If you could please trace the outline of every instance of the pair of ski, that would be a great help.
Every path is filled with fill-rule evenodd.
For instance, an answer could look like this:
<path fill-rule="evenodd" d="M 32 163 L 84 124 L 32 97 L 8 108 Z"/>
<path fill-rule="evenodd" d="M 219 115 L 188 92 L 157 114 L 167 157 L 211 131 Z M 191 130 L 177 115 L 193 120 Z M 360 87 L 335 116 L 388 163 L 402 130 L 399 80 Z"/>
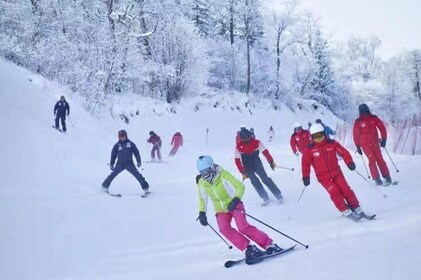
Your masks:
<path fill-rule="evenodd" d="M 374 220 L 376 218 L 376 214 L 367 214 L 363 213 L 361 216 L 361 219 L 360 220 L 364 218 L 364 219 L 369 220 Z"/>
<path fill-rule="evenodd" d="M 384 182 L 383 186 L 386 187 L 393 185 L 397 185 L 400 183 L 397 181 L 391 181 L 393 182 L 385 183 Z"/>
<path fill-rule="evenodd" d="M 108 192 L 104 192 L 107 194 L 113 197 L 122 197 L 122 195 L 121 194 L 117 194 Z M 149 196 L 152 192 L 150 191 L 146 191 L 145 193 L 141 195 L 141 198 L 145 198 Z"/>
<path fill-rule="evenodd" d="M 65 132 L 61 129 L 57 127 L 53 126 L 51 127 L 54 128 L 60 132 L 63 133 Z"/>
<path fill-rule="evenodd" d="M 247 259 L 245 258 L 244 258 L 237 260 L 230 260 L 226 262 L 225 262 L 224 266 L 227 268 L 243 263 L 250 265 L 258 263 L 266 259 L 272 258 L 278 256 L 279 256 L 292 251 L 297 246 L 295 245 L 281 251 L 271 254 L 267 254 L 259 257 L 253 258 L 250 262 L 245 260 Z"/>

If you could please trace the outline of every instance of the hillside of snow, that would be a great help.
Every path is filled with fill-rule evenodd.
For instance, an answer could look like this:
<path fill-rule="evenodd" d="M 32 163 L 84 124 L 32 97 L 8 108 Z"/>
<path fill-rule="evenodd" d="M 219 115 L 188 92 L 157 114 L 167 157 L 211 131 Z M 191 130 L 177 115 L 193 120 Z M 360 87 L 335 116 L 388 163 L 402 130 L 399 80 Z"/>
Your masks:
<path fill-rule="evenodd" d="M 299 202 L 297 200 L 303 188 L 297 160 L 290 150 L 289 143 L 293 122 L 300 121 L 304 124 L 321 116 L 308 110 L 298 116 L 284 108 L 278 111 L 254 107 L 253 114 L 224 107 L 201 106 L 197 112 L 191 109 L 204 100 L 190 100 L 177 108 L 177 113 L 170 113 L 164 105 L 156 105 L 154 100 L 143 99 L 129 106 L 122 101 L 121 108 L 141 111 L 139 116 L 131 117 L 129 123 L 103 115 L 95 117 L 83 109 L 82 100 L 61 87 L 12 64 L 0 60 L 0 143 L 2 158 L 0 165 L 0 279 L 126 279 L 160 280 L 165 279 L 270 279 L 300 280 L 305 279 L 340 279 L 361 280 L 384 279 L 415 280 L 421 277 L 419 262 L 421 247 L 421 189 L 418 183 L 421 157 L 391 154 L 400 171 L 396 173 L 388 160 L 393 179 L 398 180 L 400 185 L 386 188 L 374 187 L 343 166 L 344 173 L 366 212 L 377 214 L 377 220 L 355 223 L 342 217 L 312 173 L 310 185 Z M 260 207 L 261 201 L 249 181 L 245 181 L 246 191 L 243 199 L 247 212 L 305 244 L 311 245 L 307 250 L 300 245 L 290 254 L 252 266 L 242 265 L 226 269 L 223 265 L 226 260 L 242 258 L 243 253 L 234 248 L 230 250 L 209 227 L 203 227 L 195 221 L 198 215 L 198 196 L 194 178 L 197 173 L 195 163 L 198 155 L 211 154 L 215 161 L 240 178 L 233 161 L 235 134 L 241 124 L 255 128 L 256 136 L 266 144 L 278 165 L 295 168 L 295 172 L 279 169 L 272 171 L 266 163 L 265 168 L 283 192 L 284 204 L 271 203 L 268 207 Z M 122 194 L 122 198 L 115 198 L 100 192 L 101 183 L 110 172 L 107 165 L 119 129 L 127 129 L 128 137 L 138 146 L 144 163 L 141 172 L 149 183 L 153 192 L 147 199 L 140 198 L 142 191 L 136 180 L 127 172 L 121 173 L 112 183 L 109 191 Z M 68 132 L 63 134 L 52 128 L 54 104 L 63 93 L 72 107 L 70 117 L 67 121 Z M 150 159 L 150 144 L 145 142 L 151 129 L 163 138 L 164 164 L 145 163 Z M 174 158 L 168 158 L 171 136 L 179 130 L 185 138 L 185 144 Z M 283 248 L 296 243 L 250 219 L 251 223 L 267 233 Z M 268 144 L 265 133 L 272 124 L 276 132 L 275 141 Z M 216 229 L 212 206 L 208 208 L 208 221 Z M 360 157 L 354 156 L 359 172 L 366 174 Z M 327 123 L 333 125 L 334 118 L 326 113 Z M 206 146 L 206 128 L 209 132 Z M 219 104 L 230 103 L 223 100 Z"/>

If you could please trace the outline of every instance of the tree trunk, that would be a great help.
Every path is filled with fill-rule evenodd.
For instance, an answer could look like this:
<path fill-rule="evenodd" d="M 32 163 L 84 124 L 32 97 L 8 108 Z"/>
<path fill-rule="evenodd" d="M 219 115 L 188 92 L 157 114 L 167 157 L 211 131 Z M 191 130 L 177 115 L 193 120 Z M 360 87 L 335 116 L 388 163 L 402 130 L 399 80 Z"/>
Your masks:
<path fill-rule="evenodd" d="M 231 45 L 235 44 L 234 43 L 234 6 L 233 1 L 230 1 L 230 21 L 229 25 L 230 41 Z"/>

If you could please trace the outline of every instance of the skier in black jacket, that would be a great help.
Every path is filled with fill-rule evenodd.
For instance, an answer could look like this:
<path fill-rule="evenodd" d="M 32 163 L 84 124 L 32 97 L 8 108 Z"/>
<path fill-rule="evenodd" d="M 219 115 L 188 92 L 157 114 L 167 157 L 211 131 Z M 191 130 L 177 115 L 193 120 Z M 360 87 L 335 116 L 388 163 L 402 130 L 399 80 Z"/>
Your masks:
<path fill-rule="evenodd" d="M 105 180 L 102 184 L 102 190 L 108 194 L 108 189 L 113 179 L 120 173 L 124 170 L 126 170 L 132 174 L 139 182 L 143 190 L 148 194 L 149 185 L 144 178 L 139 172 L 134 164 L 132 158 L 134 154 L 137 162 L 137 167 L 141 167 L 141 159 L 139 151 L 134 143 L 127 138 L 127 132 L 124 130 L 120 130 L 118 133 L 119 140 L 114 146 L 111 153 L 110 168 L 112 172 Z M 117 162 L 114 168 L 114 164 L 117 157 Z"/>
<path fill-rule="evenodd" d="M 66 111 L 68 117 L 70 113 L 70 107 L 64 96 L 61 96 L 60 100 L 56 103 L 54 107 L 55 123 L 55 128 L 58 129 L 59 129 L 59 120 L 61 119 L 62 128 L 63 132 L 66 132 L 66 125 L 65 121 L 66 117 Z"/>

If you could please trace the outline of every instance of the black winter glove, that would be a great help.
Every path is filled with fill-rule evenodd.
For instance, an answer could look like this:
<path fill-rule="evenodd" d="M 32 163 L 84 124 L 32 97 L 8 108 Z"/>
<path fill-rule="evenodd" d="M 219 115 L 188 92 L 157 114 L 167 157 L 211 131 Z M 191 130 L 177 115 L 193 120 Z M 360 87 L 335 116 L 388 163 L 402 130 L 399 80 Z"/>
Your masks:
<path fill-rule="evenodd" d="M 360 146 L 357 146 L 357 153 L 361 155 L 363 154 L 362 150 Z"/>
<path fill-rule="evenodd" d="M 115 170 L 114 169 L 114 167 L 111 163 L 109 166 L 111 171 Z"/>
<path fill-rule="evenodd" d="M 202 211 L 199 212 L 199 217 L 197 218 L 202 226 L 206 226 L 208 225 L 206 213 Z"/>
<path fill-rule="evenodd" d="M 196 180 L 196 184 L 198 184 L 200 179 L 201 179 L 201 175 L 200 174 L 195 176 L 197 177 L 195 178 Z"/>
<path fill-rule="evenodd" d="M 229 203 L 227 207 L 229 212 L 231 212 L 235 210 L 237 205 L 237 204 L 241 202 L 240 198 L 236 197 L 234 197 L 230 203 Z"/>
<path fill-rule="evenodd" d="M 275 170 L 276 166 L 277 166 L 275 162 L 273 161 L 269 163 L 272 170 Z"/>
<path fill-rule="evenodd" d="M 304 177 L 302 178 L 304 186 L 306 186 L 310 185 L 310 178 L 308 177 Z"/>
<path fill-rule="evenodd" d="M 352 171 L 355 170 L 356 166 L 354 162 L 352 162 L 348 164 L 348 168 Z"/>
<path fill-rule="evenodd" d="M 381 139 L 380 142 L 380 146 L 384 148 L 386 145 L 386 139 Z"/>
<path fill-rule="evenodd" d="M 141 161 L 137 162 L 137 167 L 140 168 L 141 166 L 141 162 L 139 162 Z"/>

